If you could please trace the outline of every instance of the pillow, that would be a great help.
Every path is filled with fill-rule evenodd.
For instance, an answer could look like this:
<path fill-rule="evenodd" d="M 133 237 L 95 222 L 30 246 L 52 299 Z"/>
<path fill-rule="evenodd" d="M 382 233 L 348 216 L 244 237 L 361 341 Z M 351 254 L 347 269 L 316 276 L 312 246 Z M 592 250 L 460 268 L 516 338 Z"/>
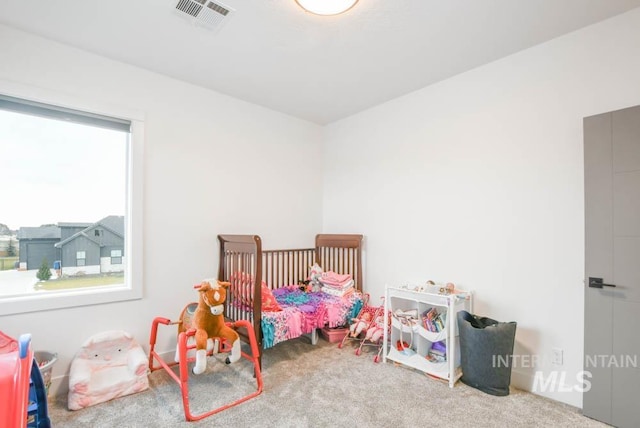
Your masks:
<path fill-rule="evenodd" d="M 235 299 L 243 305 L 252 306 L 254 290 L 253 287 L 253 276 L 243 272 L 236 272 L 231 275 L 230 280 L 230 289 Z"/>
<path fill-rule="evenodd" d="M 263 280 L 261 289 L 262 311 L 266 311 L 273 312 L 281 311 L 282 309 L 273 295 L 272 290 L 268 288 L 267 284 Z"/>
<path fill-rule="evenodd" d="M 253 301 L 254 289 L 253 285 L 254 281 L 253 276 L 244 272 L 236 272 L 230 276 L 230 287 L 235 299 L 245 306 L 252 307 L 253 305 Z M 265 281 L 262 281 L 261 290 L 262 310 L 273 312 L 282 310 Z"/>

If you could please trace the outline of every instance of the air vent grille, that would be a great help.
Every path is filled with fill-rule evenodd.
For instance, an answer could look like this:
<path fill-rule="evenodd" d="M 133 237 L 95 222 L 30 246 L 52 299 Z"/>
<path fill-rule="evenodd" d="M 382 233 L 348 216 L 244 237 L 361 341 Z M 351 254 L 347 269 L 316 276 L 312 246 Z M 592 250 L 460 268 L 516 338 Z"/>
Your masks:
<path fill-rule="evenodd" d="M 202 9 L 202 5 L 204 4 L 206 0 L 179 0 L 177 6 L 176 4 L 176 9 L 189 15 L 196 18 Z"/>
<path fill-rule="evenodd" d="M 177 0 L 176 9 L 182 16 L 187 15 L 196 23 L 201 23 L 212 29 L 217 29 L 231 16 L 234 10 L 223 4 L 217 1 L 205 0 Z"/>
<path fill-rule="evenodd" d="M 207 5 L 207 7 L 220 14 L 224 16 L 226 16 L 229 12 L 229 10 L 215 3 L 211 2 L 210 1 Z"/>

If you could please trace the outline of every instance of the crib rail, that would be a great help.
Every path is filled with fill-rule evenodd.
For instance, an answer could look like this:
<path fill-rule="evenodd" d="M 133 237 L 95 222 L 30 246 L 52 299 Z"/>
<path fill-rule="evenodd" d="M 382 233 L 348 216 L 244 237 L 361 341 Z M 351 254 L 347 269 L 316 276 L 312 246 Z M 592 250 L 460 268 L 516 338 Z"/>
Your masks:
<path fill-rule="evenodd" d="M 234 321 L 246 320 L 252 323 L 255 331 L 260 332 L 260 317 L 255 318 L 254 314 L 260 314 L 261 308 L 261 294 L 260 279 L 262 275 L 262 265 L 256 261 L 262 258 L 261 239 L 256 235 L 219 235 L 220 249 L 220 255 L 218 279 L 231 283 L 231 292 L 227 293 L 225 312 L 227 318 Z"/>
<path fill-rule="evenodd" d="M 315 252 L 317 261 L 324 271 L 332 271 L 344 274 L 348 273 L 352 275 L 357 290 L 363 291 L 362 266 L 362 242 L 363 236 L 355 234 L 320 234 L 316 236 L 316 247 Z"/>
<path fill-rule="evenodd" d="M 284 286 L 298 284 L 308 278 L 310 268 L 314 262 L 315 256 L 315 251 L 312 247 L 305 249 L 277 250 L 267 250 L 263 251 L 262 263 L 263 273 L 262 278 L 270 289 L 275 289 Z"/>

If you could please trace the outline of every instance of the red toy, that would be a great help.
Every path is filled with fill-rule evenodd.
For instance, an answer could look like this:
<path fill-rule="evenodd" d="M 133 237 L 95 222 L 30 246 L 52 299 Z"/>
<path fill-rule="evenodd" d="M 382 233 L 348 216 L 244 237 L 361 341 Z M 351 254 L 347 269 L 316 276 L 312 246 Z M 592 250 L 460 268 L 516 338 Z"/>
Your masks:
<path fill-rule="evenodd" d="M 30 346 L 31 335 L 22 335 L 18 341 L 0 332 L 0 394 L 3 398 L 0 402 L 0 426 L 7 427 L 26 427 L 30 372 L 33 359 L 33 352 Z"/>
<path fill-rule="evenodd" d="M 212 349 L 206 348 L 206 356 L 210 356 L 215 352 L 230 353 L 229 359 L 233 359 L 236 351 L 240 354 L 238 358 L 242 357 L 253 363 L 255 377 L 257 385 L 257 390 L 226 405 L 198 414 L 193 414 L 190 409 L 189 394 L 189 377 L 188 364 L 197 362 L 195 357 L 188 357 L 187 352 L 201 347 L 196 345 L 197 339 L 196 329 L 192 327 L 192 320 L 197 317 L 198 303 L 191 303 L 183 309 L 179 321 L 173 322 L 166 318 L 158 317 L 154 319 L 150 336 L 149 370 L 153 371 L 163 369 L 177 382 L 181 390 L 185 417 L 187 421 L 194 421 L 199 420 L 239 404 L 259 395 L 262 391 L 263 387 L 259 361 L 259 350 L 253 327 L 249 321 L 241 320 L 231 323 L 224 323 L 222 330 L 228 333 L 228 328 L 234 335 L 224 334 L 228 337 L 206 337 L 218 345 Z M 158 326 L 159 324 L 168 325 L 179 325 L 177 358 L 178 362 L 165 362 L 155 350 Z M 234 340 L 237 328 L 245 328 L 250 343 L 251 355 L 241 351 L 238 340 Z M 179 364 L 178 375 L 170 368 Z M 224 299 L 216 298 L 216 305 L 222 305 Z M 212 315 L 220 315 L 220 320 L 224 316 L 211 311 Z M 154 358 L 160 365 L 154 367 Z M 203 287 L 195 287 L 201 291 Z M 204 300 L 201 293 L 201 300 Z"/>
<path fill-rule="evenodd" d="M 350 333 L 345 336 L 338 347 L 342 348 L 346 342 L 352 340 L 358 342 L 359 345 L 355 352 L 356 355 L 360 355 L 364 346 L 372 346 L 378 349 L 374 358 L 374 362 L 379 363 L 383 347 L 384 321 L 384 303 L 376 307 L 368 305 L 370 295 L 365 294 L 363 305 L 356 318 L 351 319 Z"/>

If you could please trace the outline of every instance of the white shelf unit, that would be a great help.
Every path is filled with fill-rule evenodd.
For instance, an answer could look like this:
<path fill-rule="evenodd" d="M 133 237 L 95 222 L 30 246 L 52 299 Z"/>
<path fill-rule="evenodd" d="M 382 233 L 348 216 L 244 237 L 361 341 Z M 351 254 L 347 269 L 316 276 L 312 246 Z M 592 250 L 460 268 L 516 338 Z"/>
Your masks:
<path fill-rule="evenodd" d="M 417 310 L 417 323 L 411 326 L 403 323 L 392 316 L 390 321 L 385 319 L 391 326 L 389 332 L 385 331 L 383 361 L 389 360 L 424 372 L 432 376 L 448 381 L 451 388 L 462 375 L 460 367 L 459 338 L 456 322 L 458 311 L 463 310 L 472 311 L 472 293 L 468 292 L 452 294 L 441 294 L 438 287 L 385 286 L 385 317 L 389 317 L 393 313 L 398 310 L 406 311 Z M 435 308 L 440 313 L 446 313 L 446 319 L 444 329 L 439 332 L 433 332 L 423 327 L 422 315 L 431 308 Z M 445 341 L 447 349 L 446 353 L 447 357 L 445 362 L 431 362 L 426 357 L 433 342 Z M 407 342 L 415 353 L 407 354 L 397 349 L 396 344 L 398 340 Z"/>

